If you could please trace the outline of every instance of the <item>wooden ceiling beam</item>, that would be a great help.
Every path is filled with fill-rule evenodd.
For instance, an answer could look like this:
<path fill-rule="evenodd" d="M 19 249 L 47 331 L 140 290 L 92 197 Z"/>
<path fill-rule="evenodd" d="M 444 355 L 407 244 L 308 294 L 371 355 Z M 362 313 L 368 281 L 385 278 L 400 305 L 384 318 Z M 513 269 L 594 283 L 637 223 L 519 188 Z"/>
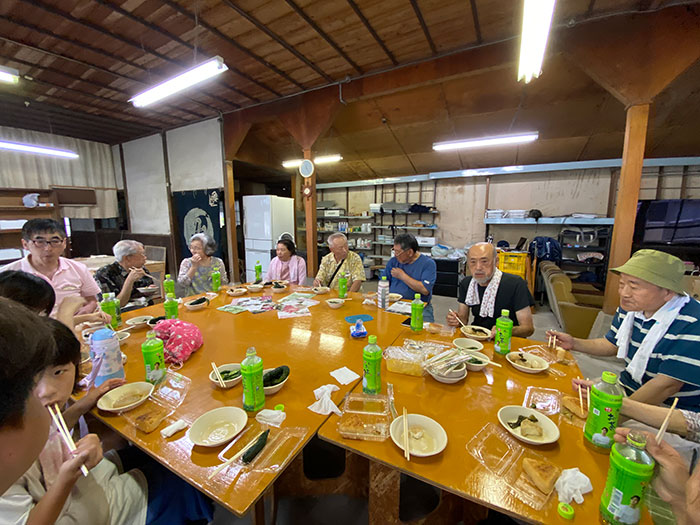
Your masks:
<path fill-rule="evenodd" d="M 376 32 L 368 20 L 364 15 L 354 0 L 347 0 L 348 3 L 370 34 L 383 50 L 394 66 L 398 65 L 398 62 L 396 58 Z"/>
<path fill-rule="evenodd" d="M 288 5 L 330 46 L 356 71 L 360 74 L 363 74 L 363 69 L 348 56 L 337 43 L 332 40 L 330 36 L 321 29 L 293 0 L 285 0 Z"/>
<path fill-rule="evenodd" d="M 437 54 L 437 50 L 431 36 L 428 28 L 421 11 L 419 6 L 417 0 L 410 0 L 413 9 L 416 16 L 433 55 Z"/>
<path fill-rule="evenodd" d="M 261 57 L 249 49 L 223 33 L 215 27 L 201 18 L 197 17 L 182 7 L 173 0 L 163 0 L 161 2 L 179 14 L 188 18 L 207 30 L 218 38 L 226 42 L 251 58 L 277 74 L 278 75 L 299 88 L 303 89 L 306 87 L 294 79 L 285 72 Z"/>
<path fill-rule="evenodd" d="M 151 55 L 163 61 L 188 70 L 192 65 L 181 60 L 172 58 L 151 48 L 147 47 L 141 42 L 137 42 L 117 34 L 111 32 L 99 25 L 89 21 L 75 17 L 69 13 L 35 0 L 19 0 L 46 12 L 113 39 L 121 43 Z M 199 93 L 214 99 L 218 102 L 223 102 L 234 108 L 241 108 L 240 104 L 234 103 L 213 95 L 206 89 L 199 89 Z M 227 84 L 222 84 L 223 86 L 232 91 L 255 102 L 259 102 L 260 100 L 234 87 Z"/>
<path fill-rule="evenodd" d="M 481 31 L 476 2 L 476 0 L 470 0 L 471 9 L 475 31 L 477 39 L 477 44 L 481 44 L 483 41 Z"/>
<path fill-rule="evenodd" d="M 303 151 L 311 150 L 318 138 L 328 131 L 341 107 L 340 101 L 334 88 L 331 87 L 300 95 L 297 107 L 277 115 L 279 119 Z"/>
<path fill-rule="evenodd" d="M 130 20 L 134 21 L 167 38 L 174 41 L 190 50 L 194 51 L 196 47 L 178 36 L 128 11 L 117 5 L 105 0 L 92 0 L 99 4 L 108 8 Z M 229 70 L 259 87 L 269 92 L 278 97 L 282 95 L 269 86 L 228 63 L 227 63 Z"/>
<path fill-rule="evenodd" d="M 229 0 L 222 0 L 222 3 L 233 10 L 281 46 L 301 61 L 328 82 L 332 82 L 335 80 L 327 74 L 318 66 L 279 36 L 258 20 L 247 12 Z"/>

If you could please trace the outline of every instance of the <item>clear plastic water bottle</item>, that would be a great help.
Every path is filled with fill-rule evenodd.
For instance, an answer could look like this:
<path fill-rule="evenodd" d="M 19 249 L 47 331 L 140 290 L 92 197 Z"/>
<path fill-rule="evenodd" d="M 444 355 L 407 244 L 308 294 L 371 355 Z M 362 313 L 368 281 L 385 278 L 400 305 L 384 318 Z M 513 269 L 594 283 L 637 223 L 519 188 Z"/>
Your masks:
<path fill-rule="evenodd" d="M 382 276 L 382 277 L 378 284 L 378 292 L 377 297 L 378 307 L 384 309 L 388 308 L 389 304 L 389 283 L 386 276 Z"/>
<path fill-rule="evenodd" d="M 338 297 L 344 300 L 347 296 L 348 288 L 348 273 L 339 276 L 338 281 Z"/>
<path fill-rule="evenodd" d="M 167 294 L 175 294 L 175 283 L 172 278 L 170 274 L 166 274 L 165 277 L 163 284 L 164 293 L 165 293 L 167 298 Z"/>
<path fill-rule="evenodd" d="M 501 316 L 496 321 L 496 329 L 494 337 L 494 349 L 498 354 L 505 355 L 511 351 L 511 343 L 513 326 L 513 322 L 509 316 L 509 310 L 503 309 L 501 312 Z"/>
<path fill-rule="evenodd" d="M 179 306 L 174 294 L 168 293 L 166 297 L 166 301 L 163 303 L 164 307 L 165 315 L 166 319 L 178 319 L 178 308 Z"/>
<path fill-rule="evenodd" d="M 255 271 L 255 283 L 259 283 L 262 279 L 262 266 L 259 260 L 257 262 L 256 260 Z"/>
<path fill-rule="evenodd" d="M 221 286 L 221 275 L 219 270 L 214 270 L 211 275 L 212 285 L 212 291 L 214 292 L 218 292 Z"/>
<path fill-rule="evenodd" d="M 368 337 L 368 345 L 363 348 L 363 374 L 362 387 L 363 393 L 370 394 L 378 394 L 381 390 L 381 369 L 382 349 L 376 344 L 377 338 L 375 334 Z"/>
<path fill-rule="evenodd" d="M 604 371 L 600 381 L 592 386 L 590 392 L 590 408 L 584 429 L 584 438 L 598 449 L 610 449 L 613 443 L 613 438 L 623 400 L 624 392 L 615 373 Z"/>
<path fill-rule="evenodd" d="M 166 370 L 164 358 L 164 345 L 162 340 L 156 337 L 155 331 L 149 331 L 147 336 L 141 347 L 144 360 L 146 375 L 146 381 L 156 385 L 161 382 L 165 376 Z"/>
<path fill-rule="evenodd" d="M 103 298 L 100 304 L 100 309 L 107 314 L 111 316 L 111 319 L 109 325 L 113 330 L 116 330 L 118 326 L 118 321 L 116 313 L 116 304 L 114 301 L 114 294 L 109 292 L 104 294 L 103 293 Z"/>
<path fill-rule="evenodd" d="M 122 360 L 122 355 L 120 350 L 118 338 L 114 331 L 107 328 L 103 328 L 94 332 L 90 338 L 90 355 L 93 365 L 93 369 L 97 369 L 94 385 L 97 387 L 109 379 L 125 377 Z"/>
<path fill-rule="evenodd" d="M 421 299 L 421 295 L 417 292 L 414 299 L 411 304 L 411 330 L 415 332 L 420 332 L 423 328 L 423 313 L 424 305 Z"/>
<path fill-rule="evenodd" d="M 603 523 L 615 525 L 633 525 L 640 522 L 646 489 L 654 473 L 655 461 L 645 449 L 646 443 L 646 437 L 643 433 L 636 431 L 630 431 L 624 444 L 616 443 L 612 446 L 609 470 L 599 509 Z"/>
<path fill-rule="evenodd" d="M 263 361 L 256 353 L 255 347 L 249 347 L 246 352 L 246 357 L 241 363 L 241 370 L 243 389 L 243 408 L 247 411 L 257 411 L 263 409 L 265 402 L 265 397 L 263 383 Z"/>

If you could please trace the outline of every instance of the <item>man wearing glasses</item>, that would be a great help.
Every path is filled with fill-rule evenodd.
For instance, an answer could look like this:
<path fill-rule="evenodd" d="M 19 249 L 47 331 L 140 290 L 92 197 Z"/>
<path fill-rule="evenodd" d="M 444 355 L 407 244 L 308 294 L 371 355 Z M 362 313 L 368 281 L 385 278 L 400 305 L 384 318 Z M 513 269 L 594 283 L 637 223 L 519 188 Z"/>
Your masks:
<path fill-rule="evenodd" d="M 22 247 L 30 253 L 22 259 L 5 266 L 0 271 L 11 270 L 18 270 L 33 274 L 48 281 L 52 286 L 56 295 L 56 302 L 51 315 L 55 314 L 62 301 L 68 296 L 83 296 L 87 303 L 76 313 L 80 314 L 93 312 L 97 305 L 96 295 L 101 291 L 85 264 L 61 257 L 66 245 L 66 238 L 63 229 L 59 223 L 52 219 L 31 219 L 25 223 L 22 229 Z"/>

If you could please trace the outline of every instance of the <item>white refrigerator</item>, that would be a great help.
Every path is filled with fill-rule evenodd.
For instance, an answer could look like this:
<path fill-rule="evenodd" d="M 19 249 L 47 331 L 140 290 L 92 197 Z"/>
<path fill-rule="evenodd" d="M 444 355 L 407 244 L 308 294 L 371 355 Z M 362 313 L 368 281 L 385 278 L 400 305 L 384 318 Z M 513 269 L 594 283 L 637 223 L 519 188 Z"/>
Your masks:
<path fill-rule="evenodd" d="M 294 238 L 294 218 L 293 199 L 270 195 L 243 196 L 243 219 L 245 243 L 245 265 L 246 269 L 245 278 L 246 282 L 253 282 L 255 278 L 255 266 L 258 259 L 262 266 L 264 276 L 268 270 L 271 259 L 270 250 L 276 248 L 277 241 L 285 233 Z"/>

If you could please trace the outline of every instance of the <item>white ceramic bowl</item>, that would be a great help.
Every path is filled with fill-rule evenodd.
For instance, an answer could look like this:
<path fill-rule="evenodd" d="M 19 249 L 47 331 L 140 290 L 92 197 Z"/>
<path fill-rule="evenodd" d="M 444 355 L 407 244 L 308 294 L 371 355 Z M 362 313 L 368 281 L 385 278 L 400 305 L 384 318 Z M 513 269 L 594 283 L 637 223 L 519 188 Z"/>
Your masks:
<path fill-rule="evenodd" d="M 441 425 L 434 420 L 426 416 L 418 414 L 408 414 L 408 426 L 419 425 L 432 436 L 435 442 L 435 448 L 427 452 L 411 452 L 411 455 L 419 457 L 426 457 L 438 454 L 443 451 L 447 443 L 447 434 Z M 394 443 L 403 451 L 403 415 L 398 417 L 391 423 L 390 430 L 390 435 Z"/>
<path fill-rule="evenodd" d="M 208 298 L 203 302 L 199 304 L 192 304 L 192 302 L 197 300 L 201 298 L 196 298 L 198 299 L 193 299 L 184 303 L 185 307 L 189 310 L 192 311 L 196 311 L 201 310 L 209 306 L 209 302 L 210 302 Z"/>
<path fill-rule="evenodd" d="M 478 341 L 482 341 L 489 340 L 491 336 L 490 335 L 490 330 L 488 335 L 484 334 L 485 335 L 480 335 L 482 330 L 488 330 L 486 328 L 471 325 L 467 325 L 460 328 L 461 332 L 467 337 L 474 340 Z M 479 330 L 479 334 L 472 333 L 470 329 L 475 329 Z"/>
<path fill-rule="evenodd" d="M 465 365 L 468 371 L 482 371 L 488 364 L 488 358 L 484 355 L 475 351 L 470 358 L 478 359 L 482 362 L 480 364 L 474 363 L 470 363 L 469 361 L 465 362 Z"/>
<path fill-rule="evenodd" d="M 227 294 L 231 296 L 240 296 L 246 294 L 248 290 L 246 288 L 242 287 L 239 287 L 235 288 L 231 288 L 227 290 Z"/>
<path fill-rule="evenodd" d="M 125 321 L 125 324 L 129 326 L 134 326 L 143 325 L 153 318 L 153 316 L 145 315 L 141 316 L 138 316 L 130 318 Z"/>
<path fill-rule="evenodd" d="M 240 364 L 236 363 L 232 363 L 228 364 L 224 364 L 217 367 L 220 373 L 224 371 L 240 371 Z M 242 375 L 239 374 L 236 378 L 228 380 L 224 380 L 224 388 L 230 388 L 240 383 L 242 379 Z M 209 378 L 216 386 L 221 387 L 215 375 L 213 369 L 209 374 Z"/>
<path fill-rule="evenodd" d="M 228 442 L 244 429 L 248 421 L 248 417 L 245 411 L 237 407 L 224 406 L 208 411 L 195 420 L 190 429 L 188 434 L 191 441 L 196 445 L 207 447 L 214 447 L 222 445 Z"/>
<path fill-rule="evenodd" d="M 516 351 L 512 351 L 506 355 L 506 359 L 513 367 L 522 372 L 532 374 L 540 373 L 546 371 L 549 367 L 549 363 L 541 357 L 526 352 Z M 518 356 L 520 355 L 524 356 L 529 361 L 536 365 L 534 368 L 524 366 L 518 362 Z"/>
<path fill-rule="evenodd" d="M 344 299 L 334 298 L 326 300 L 326 304 L 332 309 L 338 309 L 342 307 L 344 305 L 345 301 Z"/>
<path fill-rule="evenodd" d="M 285 384 L 288 380 L 291 374 L 291 372 L 285 380 L 280 383 L 279 384 L 267 387 L 264 387 L 264 392 L 266 396 L 274 394 L 278 392 Z M 263 369 L 263 375 L 268 372 L 273 371 L 276 367 L 274 368 Z"/>
<path fill-rule="evenodd" d="M 123 385 L 108 392 L 100 398 L 97 403 L 97 407 L 101 410 L 108 412 L 123 412 L 135 408 L 145 402 L 151 394 L 154 388 L 153 384 L 146 382 L 136 382 Z M 128 396 L 138 396 L 138 400 L 135 400 L 131 403 L 121 406 L 120 400 Z"/>
<path fill-rule="evenodd" d="M 120 343 L 121 343 L 125 340 L 130 337 L 131 334 L 128 332 L 119 332 L 116 334 Z"/>
<path fill-rule="evenodd" d="M 467 370 L 465 364 L 461 364 L 446 375 L 441 375 L 434 373 L 428 368 L 428 372 L 436 381 L 447 384 L 453 384 L 459 382 L 467 377 Z"/>
<path fill-rule="evenodd" d="M 560 432 L 558 427 L 553 421 L 543 414 L 534 409 L 517 405 L 503 406 L 498 413 L 498 419 L 502 426 L 511 434 L 518 439 L 526 443 L 536 445 L 542 445 L 556 442 L 560 436 Z M 542 426 L 543 436 L 536 438 L 532 436 L 524 437 L 521 433 L 520 427 L 513 429 L 507 423 L 517 421 L 519 415 L 527 417 L 534 415 Z"/>
<path fill-rule="evenodd" d="M 164 316 L 156 316 L 158 317 L 154 317 L 147 322 L 148 326 L 153 328 L 154 327 L 155 327 L 158 322 L 162 320 L 164 320 L 167 318 Z"/>
<path fill-rule="evenodd" d="M 287 287 L 286 285 L 280 288 L 276 288 L 274 285 L 270 288 L 273 294 L 274 293 L 282 293 L 287 291 Z"/>
<path fill-rule="evenodd" d="M 155 285 L 151 286 L 143 287 L 136 288 L 141 294 L 146 295 L 152 295 L 159 291 L 159 287 Z"/>
<path fill-rule="evenodd" d="M 330 289 L 329 287 L 321 286 L 320 287 L 316 287 L 312 288 L 312 290 L 314 293 L 319 295 L 329 293 Z"/>
<path fill-rule="evenodd" d="M 263 284 L 252 284 L 247 286 L 247 290 L 250 292 L 254 293 L 262 291 L 264 287 Z"/>
<path fill-rule="evenodd" d="M 391 302 L 395 302 L 400 300 L 404 297 L 401 294 L 397 293 L 389 293 L 388 298 L 389 301 Z"/>
<path fill-rule="evenodd" d="M 457 347 L 462 350 L 470 352 L 480 352 L 484 347 L 484 345 L 478 341 L 472 339 L 466 338 L 455 338 L 452 343 Z"/>
<path fill-rule="evenodd" d="M 288 280 L 277 279 L 272 281 L 274 285 L 274 283 L 278 283 L 284 286 L 290 285 Z"/>

